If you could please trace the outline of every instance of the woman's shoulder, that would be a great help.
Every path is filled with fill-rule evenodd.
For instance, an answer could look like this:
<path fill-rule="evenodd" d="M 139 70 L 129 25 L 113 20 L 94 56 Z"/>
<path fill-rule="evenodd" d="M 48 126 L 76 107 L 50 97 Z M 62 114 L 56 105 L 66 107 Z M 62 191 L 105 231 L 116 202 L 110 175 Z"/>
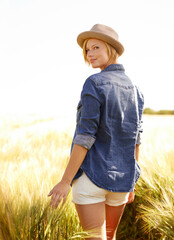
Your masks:
<path fill-rule="evenodd" d="M 85 81 L 83 86 L 83 90 L 85 88 L 92 87 L 97 88 L 99 79 L 97 75 L 99 74 L 97 73 L 95 74 L 93 74 L 88 77 Z"/>
<path fill-rule="evenodd" d="M 98 72 L 100 73 L 96 73 L 91 75 L 87 78 L 85 82 L 90 82 L 95 85 L 98 86 L 101 84 L 104 77 L 102 72 Z"/>

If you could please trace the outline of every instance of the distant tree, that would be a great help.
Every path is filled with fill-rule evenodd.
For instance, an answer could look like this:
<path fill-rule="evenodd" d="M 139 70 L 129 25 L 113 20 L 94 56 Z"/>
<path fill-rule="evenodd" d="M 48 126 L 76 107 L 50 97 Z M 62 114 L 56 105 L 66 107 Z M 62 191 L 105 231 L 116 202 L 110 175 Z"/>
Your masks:
<path fill-rule="evenodd" d="M 146 114 L 156 114 L 156 112 L 150 108 L 145 108 L 143 113 Z"/>
<path fill-rule="evenodd" d="M 149 108 L 145 108 L 143 113 L 146 114 L 150 114 L 165 115 L 174 115 L 174 110 L 164 110 L 154 111 L 153 109 Z"/>

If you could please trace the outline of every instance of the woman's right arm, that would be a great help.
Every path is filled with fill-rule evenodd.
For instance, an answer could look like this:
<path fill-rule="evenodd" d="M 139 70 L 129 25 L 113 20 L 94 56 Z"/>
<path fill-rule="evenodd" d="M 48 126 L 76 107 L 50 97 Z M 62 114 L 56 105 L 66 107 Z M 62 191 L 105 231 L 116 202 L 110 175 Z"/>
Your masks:
<path fill-rule="evenodd" d="M 75 143 L 70 157 L 70 158 L 69 162 L 64 173 L 61 181 L 55 185 L 48 195 L 49 196 L 51 196 L 51 200 L 50 204 L 55 210 L 63 198 L 63 203 L 65 203 L 70 187 L 71 182 L 81 165 L 87 153 L 88 149 L 76 144 Z"/>
<path fill-rule="evenodd" d="M 72 180 L 80 167 L 86 155 L 88 150 L 91 148 L 95 141 L 95 136 L 98 129 L 100 118 L 100 109 L 101 105 L 100 94 L 97 86 L 93 80 L 89 78 L 85 83 L 81 95 L 81 104 L 82 104 L 80 112 L 80 118 L 77 125 L 76 130 L 76 135 L 73 141 L 74 144 L 70 159 L 61 181 L 51 190 L 48 196 L 51 196 L 51 200 L 50 204 L 51 204 L 53 208 L 58 208 L 57 207 L 63 197 L 63 202 L 65 202 Z"/>

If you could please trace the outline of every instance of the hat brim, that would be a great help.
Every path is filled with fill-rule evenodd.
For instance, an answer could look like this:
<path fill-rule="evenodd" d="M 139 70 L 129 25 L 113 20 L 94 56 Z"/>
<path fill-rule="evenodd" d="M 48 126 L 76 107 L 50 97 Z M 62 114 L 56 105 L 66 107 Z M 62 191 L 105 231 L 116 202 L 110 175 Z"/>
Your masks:
<path fill-rule="evenodd" d="M 85 31 L 78 35 L 77 40 L 77 42 L 81 48 L 83 48 L 83 44 L 86 39 L 95 38 L 93 39 L 98 39 L 104 41 L 108 43 L 115 48 L 117 52 L 120 56 L 122 55 L 124 51 L 124 47 L 123 46 L 120 42 L 109 36 L 105 34 L 94 31 Z"/>

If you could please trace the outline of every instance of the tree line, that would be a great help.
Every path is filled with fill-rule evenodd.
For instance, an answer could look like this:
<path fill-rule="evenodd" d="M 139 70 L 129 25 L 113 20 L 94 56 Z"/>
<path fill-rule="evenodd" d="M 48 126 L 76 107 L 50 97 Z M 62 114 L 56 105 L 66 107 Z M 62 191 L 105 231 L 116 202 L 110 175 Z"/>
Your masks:
<path fill-rule="evenodd" d="M 154 114 L 163 115 L 174 115 L 174 110 L 162 110 L 156 111 L 150 108 L 145 108 L 143 112 L 145 114 L 152 114 L 156 115 Z"/>

